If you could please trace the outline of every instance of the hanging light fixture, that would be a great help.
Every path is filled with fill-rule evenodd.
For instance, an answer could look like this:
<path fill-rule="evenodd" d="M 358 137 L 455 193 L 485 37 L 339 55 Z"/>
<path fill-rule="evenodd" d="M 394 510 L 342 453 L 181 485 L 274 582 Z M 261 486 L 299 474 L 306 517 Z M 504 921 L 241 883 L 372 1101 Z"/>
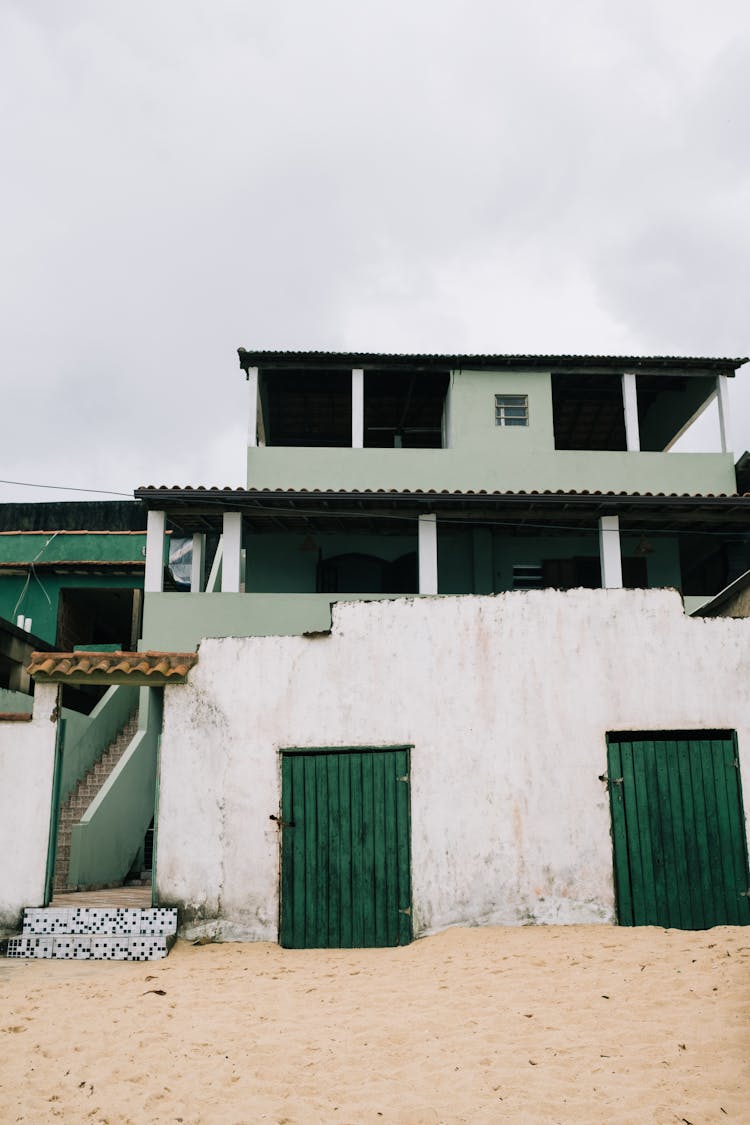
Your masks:
<path fill-rule="evenodd" d="M 644 534 L 641 534 L 640 540 L 638 545 L 634 551 L 634 555 L 638 557 L 645 557 L 654 553 L 654 547 L 648 540 Z"/>

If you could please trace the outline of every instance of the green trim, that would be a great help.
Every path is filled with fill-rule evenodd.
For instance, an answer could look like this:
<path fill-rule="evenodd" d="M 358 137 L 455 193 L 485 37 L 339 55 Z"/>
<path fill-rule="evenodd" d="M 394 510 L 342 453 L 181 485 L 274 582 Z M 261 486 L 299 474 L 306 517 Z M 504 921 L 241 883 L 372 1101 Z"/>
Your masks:
<path fill-rule="evenodd" d="M 55 871 L 62 774 L 63 770 L 62 764 L 65 735 L 66 719 L 61 716 L 58 720 L 55 741 L 49 836 L 47 863 L 45 875 L 44 902 L 45 907 L 49 904 L 53 896 L 54 875 Z M 57 705 L 59 708 L 59 692 Z"/>
<path fill-rule="evenodd" d="M 370 751 L 393 751 L 414 750 L 414 744 L 388 744 L 380 745 L 369 742 L 365 744 L 353 746 L 298 747 L 285 747 L 278 750 L 279 754 L 306 754 L 345 753 L 362 753 Z"/>

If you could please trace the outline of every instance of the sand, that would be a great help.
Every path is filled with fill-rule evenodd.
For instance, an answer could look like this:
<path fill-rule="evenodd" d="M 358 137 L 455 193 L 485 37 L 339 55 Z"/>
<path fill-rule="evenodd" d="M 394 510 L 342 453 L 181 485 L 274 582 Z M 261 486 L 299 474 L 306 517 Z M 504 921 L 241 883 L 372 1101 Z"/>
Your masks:
<path fill-rule="evenodd" d="M 0 960 L 0 1122 L 49 1122 L 318 1123 L 522 1122 L 527 1123 L 750 1123 L 750 929 L 724 927 L 700 932 L 598 927 L 454 929 L 397 950 L 289 951 L 267 944 L 176 945 L 166 961 L 139 964 Z"/>

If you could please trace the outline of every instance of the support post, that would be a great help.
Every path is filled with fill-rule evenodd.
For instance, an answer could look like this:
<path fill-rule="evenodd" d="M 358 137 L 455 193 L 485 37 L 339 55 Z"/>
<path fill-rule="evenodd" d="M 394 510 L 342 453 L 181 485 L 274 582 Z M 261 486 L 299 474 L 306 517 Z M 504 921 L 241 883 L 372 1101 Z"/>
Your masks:
<path fill-rule="evenodd" d="M 248 447 L 257 447 L 258 443 L 258 367 L 249 367 L 246 372 L 248 385 Z"/>
<path fill-rule="evenodd" d="M 241 566 L 242 529 L 242 515 L 238 512 L 225 512 L 223 516 L 223 550 L 221 592 L 240 592 Z"/>
<path fill-rule="evenodd" d="M 640 451 L 640 441 L 637 396 L 636 374 L 632 373 L 624 373 L 622 377 L 622 390 L 626 435 L 626 446 L 628 451 Z"/>
<path fill-rule="evenodd" d="M 436 514 L 418 515 L 418 560 L 419 594 L 438 594 L 437 526 L 436 521 Z"/>
<path fill-rule="evenodd" d="M 619 522 L 619 516 L 602 516 L 599 520 L 599 543 L 602 583 L 602 588 L 623 588 L 622 567 Z"/>
<path fill-rule="evenodd" d="M 721 452 L 729 452 L 732 447 L 730 428 L 729 395 L 728 389 L 729 381 L 728 376 L 718 375 L 716 382 L 720 432 Z"/>
<path fill-rule="evenodd" d="M 144 581 L 144 592 L 163 592 L 165 511 L 149 510 L 147 514 L 146 547 L 146 555 Z"/>
<path fill-rule="evenodd" d="M 192 540 L 192 555 L 190 588 L 191 592 L 203 592 L 204 588 L 205 552 L 205 546 L 206 538 L 204 533 L 194 533 Z"/>
<path fill-rule="evenodd" d="M 363 448 L 364 440 L 364 369 L 352 369 L 352 391 L 351 395 L 352 417 L 352 448 Z"/>

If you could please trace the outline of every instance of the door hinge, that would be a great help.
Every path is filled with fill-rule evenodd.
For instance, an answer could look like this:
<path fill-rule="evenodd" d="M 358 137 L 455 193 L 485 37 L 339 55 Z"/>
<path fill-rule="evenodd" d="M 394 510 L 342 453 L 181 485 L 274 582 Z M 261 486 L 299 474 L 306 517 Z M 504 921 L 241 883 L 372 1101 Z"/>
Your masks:
<path fill-rule="evenodd" d="M 750 889 L 747 890 L 742 892 L 739 892 L 739 896 L 742 897 L 750 898 Z"/>
<path fill-rule="evenodd" d="M 598 779 L 603 782 L 608 790 L 611 785 L 623 785 L 623 777 L 611 779 L 608 776 L 606 772 L 598 776 Z"/>
<path fill-rule="evenodd" d="M 398 912 L 409 916 L 412 914 L 411 907 L 406 907 L 408 908 L 400 908 Z"/>
<path fill-rule="evenodd" d="M 399 776 L 395 779 L 399 782 L 409 783 L 410 779 L 409 775 L 402 775 L 404 776 Z"/>
<path fill-rule="evenodd" d="M 269 817 L 269 819 L 275 822 L 278 828 L 293 828 L 296 826 L 294 821 L 285 821 L 272 814 Z"/>

